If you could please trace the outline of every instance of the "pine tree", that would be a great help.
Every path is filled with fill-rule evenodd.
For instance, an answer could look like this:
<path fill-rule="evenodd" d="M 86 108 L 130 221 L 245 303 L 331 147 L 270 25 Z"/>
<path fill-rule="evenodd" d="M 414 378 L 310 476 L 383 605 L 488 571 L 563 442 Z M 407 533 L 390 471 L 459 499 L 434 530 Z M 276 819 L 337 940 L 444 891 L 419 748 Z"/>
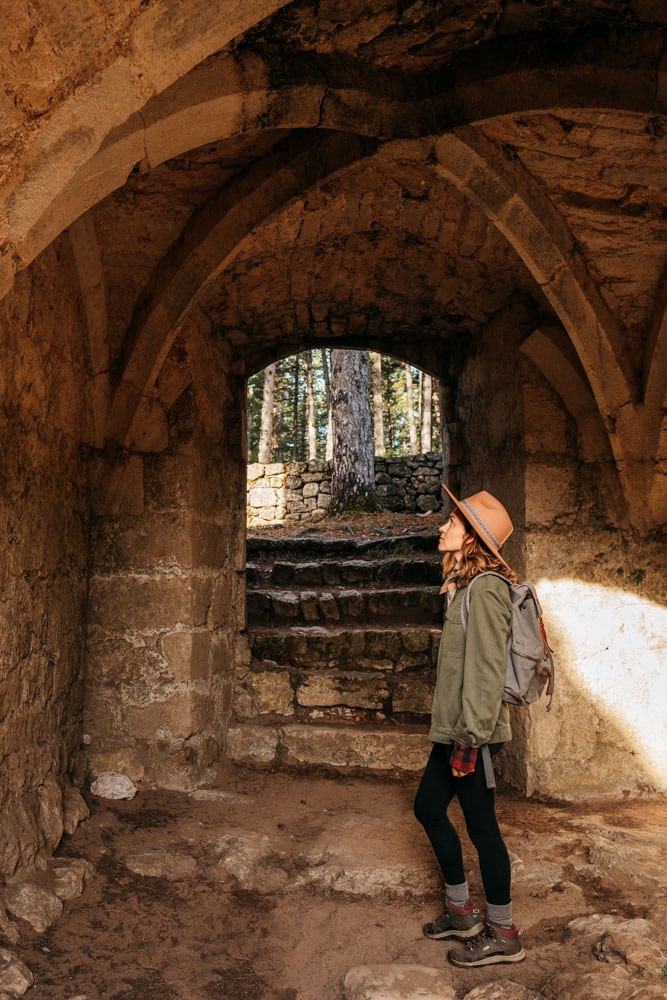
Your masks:
<path fill-rule="evenodd" d="M 368 351 L 332 350 L 331 355 L 331 393 L 333 440 L 332 479 L 332 510 L 376 510 L 381 508 L 375 488 L 375 481 L 372 424 L 370 406 L 370 368 Z"/>

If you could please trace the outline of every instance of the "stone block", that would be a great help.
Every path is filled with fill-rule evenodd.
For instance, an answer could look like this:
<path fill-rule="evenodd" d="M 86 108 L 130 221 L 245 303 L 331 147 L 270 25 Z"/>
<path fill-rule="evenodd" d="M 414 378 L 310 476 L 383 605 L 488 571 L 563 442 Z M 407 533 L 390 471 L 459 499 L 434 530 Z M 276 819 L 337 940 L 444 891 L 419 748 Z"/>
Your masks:
<path fill-rule="evenodd" d="M 248 491 L 248 505 L 254 509 L 275 506 L 277 499 L 276 490 L 266 487 L 257 487 Z"/>
<path fill-rule="evenodd" d="M 2 892 L 2 902 L 10 914 L 29 923 L 38 934 L 43 934 L 62 914 L 63 905 L 61 900 L 52 892 L 29 882 L 7 883 Z"/>
<path fill-rule="evenodd" d="M 375 771 L 387 770 L 420 771 L 424 767 L 430 751 L 430 746 L 426 733 L 368 730 L 359 726 L 349 729 L 320 726 L 302 726 L 290 724 L 282 728 L 283 759 L 287 763 L 304 763 L 347 768 L 352 767 Z"/>
<path fill-rule="evenodd" d="M 210 601 L 210 582 L 186 576 L 117 574 L 113 576 L 93 575 L 90 584 L 90 619 L 92 624 L 111 629 L 147 630 L 151 631 L 177 624 L 196 626 L 205 624 L 207 611 Z"/>
<path fill-rule="evenodd" d="M 410 653 L 424 652 L 429 650 L 431 641 L 431 632 L 427 629 L 416 629 L 404 629 L 401 635 L 403 649 Z"/>
<path fill-rule="evenodd" d="M 275 670 L 250 671 L 244 682 L 250 692 L 253 708 L 257 714 L 277 714 L 286 716 L 292 715 L 294 710 L 293 705 L 294 695 L 288 671 Z"/>
<path fill-rule="evenodd" d="M 319 602 L 320 613 L 323 621 L 338 622 L 341 616 L 339 608 L 336 599 L 333 594 L 324 592 L 320 595 Z"/>
<path fill-rule="evenodd" d="M 395 662 L 400 654 L 401 646 L 401 635 L 399 631 L 393 631 L 388 629 L 366 630 L 364 654 L 367 657 L 379 657 L 389 659 Z"/>
<path fill-rule="evenodd" d="M 300 604 L 301 614 L 305 622 L 316 622 L 320 621 L 320 616 L 318 596 L 316 593 L 303 593 L 302 591 Z"/>
<path fill-rule="evenodd" d="M 342 614 L 354 618 L 359 618 L 364 615 L 366 603 L 363 592 L 356 590 L 340 590 L 337 596 L 338 606 Z"/>
<path fill-rule="evenodd" d="M 395 669 L 397 673 L 408 671 L 421 671 L 428 670 L 431 665 L 430 659 L 427 653 L 402 653 L 395 663 Z"/>
<path fill-rule="evenodd" d="M 303 488 L 303 495 L 304 499 L 310 498 L 317 497 L 319 493 L 319 484 L 316 482 L 306 482 Z"/>
<path fill-rule="evenodd" d="M 210 726 L 213 716 L 213 705 L 209 699 L 195 692 L 184 691 L 160 701 L 154 701 L 141 705 L 127 705 L 125 715 L 128 732 L 133 738 L 154 740 L 159 733 L 167 731 L 173 739 L 188 739 Z"/>
<path fill-rule="evenodd" d="M 169 665 L 172 678 L 177 681 L 200 680 L 208 678 L 211 670 L 211 634 L 208 630 L 204 631 L 190 631 L 180 630 L 164 634 L 161 638 L 159 646 Z"/>
<path fill-rule="evenodd" d="M 333 675 L 317 674 L 308 676 L 297 688 L 297 702 L 304 707 L 320 707 L 347 706 L 351 708 L 366 708 L 380 710 L 389 696 L 388 687 L 381 675 L 367 676 L 350 673 Z"/>
<path fill-rule="evenodd" d="M 431 712 L 433 693 L 433 689 L 431 685 L 399 683 L 393 691 L 392 708 L 395 713 L 410 713 L 427 715 Z"/>
<path fill-rule="evenodd" d="M 385 965 L 358 966 L 349 970 L 343 981 L 344 1000 L 418 1000 L 456 1000 L 457 994 L 452 984 L 450 972 L 418 965 L 389 964 Z"/>
<path fill-rule="evenodd" d="M 259 463 L 252 463 L 247 466 L 246 475 L 248 482 L 254 482 L 264 476 L 264 465 Z"/>
<path fill-rule="evenodd" d="M 276 619 L 295 619 L 298 617 L 300 608 L 300 598 L 297 593 L 287 592 L 275 592 L 272 596 L 272 606 L 274 615 Z"/>
<path fill-rule="evenodd" d="M 228 728 L 226 743 L 226 751 L 231 760 L 249 763 L 266 764 L 274 761 L 278 750 L 280 731 L 274 727 L 264 727 L 244 725 L 233 725 Z"/>

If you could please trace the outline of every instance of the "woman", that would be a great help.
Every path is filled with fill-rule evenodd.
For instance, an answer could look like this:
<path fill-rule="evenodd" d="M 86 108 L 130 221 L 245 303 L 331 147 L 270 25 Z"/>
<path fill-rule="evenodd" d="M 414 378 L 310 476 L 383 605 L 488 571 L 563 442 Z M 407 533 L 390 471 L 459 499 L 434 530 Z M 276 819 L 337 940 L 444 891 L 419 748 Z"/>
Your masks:
<path fill-rule="evenodd" d="M 458 966 L 467 967 L 522 961 L 526 956 L 511 918 L 510 859 L 496 819 L 492 768 L 485 768 L 484 758 L 498 751 L 503 743 L 511 738 L 508 707 L 502 700 L 505 673 L 506 645 L 511 626 L 511 602 L 509 588 L 498 576 L 484 575 L 471 587 L 466 632 L 461 621 L 461 607 L 465 591 L 479 574 L 492 570 L 517 583 L 517 578 L 498 551 L 514 529 L 506 509 L 486 490 L 460 501 L 444 486 L 456 507 L 440 530 L 439 552 L 443 553 L 443 588 L 446 599 L 445 623 L 440 644 L 430 734 L 432 750 L 415 799 L 415 815 L 426 831 L 445 878 L 445 910 L 438 919 L 424 925 L 424 935 L 434 939 L 459 938 L 467 943 L 448 952 L 449 961 Z M 477 851 L 486 899 L 486 921 L 482 922 L 469 897 L 459 838 L 446 813 L 454 795 L 459 801 L 470 838 Z"/>

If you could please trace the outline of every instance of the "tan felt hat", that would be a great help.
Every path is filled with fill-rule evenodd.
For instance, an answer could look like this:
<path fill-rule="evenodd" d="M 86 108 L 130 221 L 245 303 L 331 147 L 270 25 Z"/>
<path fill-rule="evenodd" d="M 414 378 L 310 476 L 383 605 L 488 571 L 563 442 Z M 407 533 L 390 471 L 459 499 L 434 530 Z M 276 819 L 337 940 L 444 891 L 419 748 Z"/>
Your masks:
<path fill-rule="evenodd" d="M 510 568 L 498 551 L 513 532 L 513 524 L 504 506 L 494 497 L 486 491 L 479 492 L 462 500 L 458 500 L 444 483 L 442 487 L 486 546 L 499 558 L 504 565 Z"/>

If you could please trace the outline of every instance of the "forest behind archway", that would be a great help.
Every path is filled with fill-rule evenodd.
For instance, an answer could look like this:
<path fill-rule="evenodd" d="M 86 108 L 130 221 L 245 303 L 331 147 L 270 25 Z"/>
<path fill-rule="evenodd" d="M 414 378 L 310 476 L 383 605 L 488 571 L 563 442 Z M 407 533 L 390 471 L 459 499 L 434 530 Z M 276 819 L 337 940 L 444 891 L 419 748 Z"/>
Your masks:
<path fill-rule="evenodd" d="M 331 412 L 332 380 L 331 349 L 323 348 L 304 351 L 278 361 L 249 378 L 247 393 L 248 462 L 287 462 L 331 457 Z M 370 383 L 370 405 L 373 421 L 374 451 L 376 455 L 399 455 L 441 451 L 441 410 L 444 387 L 428 373 L 389 356 L 369 351 L 371 376 Z"/>

